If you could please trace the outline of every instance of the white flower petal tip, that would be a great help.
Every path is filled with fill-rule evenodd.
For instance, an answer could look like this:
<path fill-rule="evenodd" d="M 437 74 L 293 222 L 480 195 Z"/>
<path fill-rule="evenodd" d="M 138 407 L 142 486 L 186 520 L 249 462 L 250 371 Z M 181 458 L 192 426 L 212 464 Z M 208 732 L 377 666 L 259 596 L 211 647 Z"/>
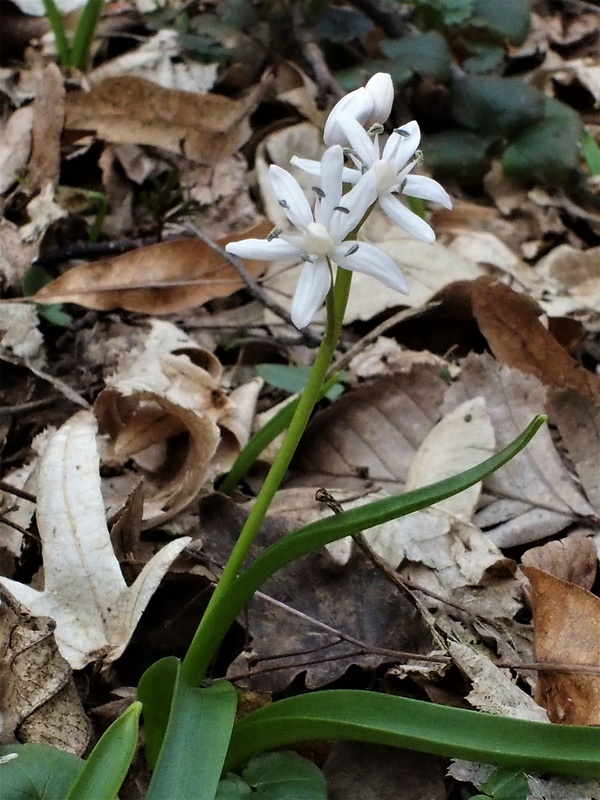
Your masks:
<path fill-rule="evenodd" d="M 443 187 L 436 181 L 425 176 L 412 175 L 408 175 L 405 180 L 402 191 L 405 195 L 436 203 L 449 210 L 452 210 L 452 201 L 449 195 Z"/>
<path fill-rule="evenodd" d="M 365 88 L 372 98 L 373 104 L 373 111 L 365 122 L 366 128 L 376 123 L 383 124 L 388 120 L 392 107 L 394 99 L 394 89 L 392 80 L 390 74 L 381 72 L 374 75 L 367 83 Z"/>
<path fill-rule="evenodd" d="M 331 286 L 331 275 L 327 262 L 323 259 L 313 263 L 307 262 L 303 267 L 292 302 L 291 317 L 294 325 L 301 330 L 310 324 L 324 300 Z"/>
<path fill-rule="evenodd" d="M 352 117 L 362 124 L 364 123 L 373 112 L 373 100 L 371 95 L 364 87 L 351 92 L 347 95 L 339 100 L 330 113 L 326 121 L 324 129 L 323 139 L 326 145 L 330 146 L 336 144 L 344 146 L 348 144 L 343 128 L 339 121 L 339 116 L 340 112 L 348 113 Z"/>

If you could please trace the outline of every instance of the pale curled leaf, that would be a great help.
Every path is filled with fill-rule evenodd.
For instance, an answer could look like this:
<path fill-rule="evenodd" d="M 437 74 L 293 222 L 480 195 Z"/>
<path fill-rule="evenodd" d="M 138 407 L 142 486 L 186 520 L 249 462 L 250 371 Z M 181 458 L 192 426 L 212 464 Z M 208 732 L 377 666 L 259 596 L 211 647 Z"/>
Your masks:
<path fill-rule="evenodd" d="M 42 546 L 45 588 L 42 592 L 6 578 L 0 579 L 2 586 L 33 615 L 50 617 L 56 621 L 55 637 L 61 653 L 74 669 L 80 669 L 92 661 L 102 659 L 105 663 L 115 660 L 124 650 L 146 605 L 173 561 L 190 540 L 184 537 L 168 544 L 146 565 L 132 586 L 127 587 L 111 545 L 100 488 L 99 461 L 96 445 L 96 423 L 91 413 L 82 411 L 70 418 L 51 439 L 40 460 L 37 499 L 37 517 Z"/>

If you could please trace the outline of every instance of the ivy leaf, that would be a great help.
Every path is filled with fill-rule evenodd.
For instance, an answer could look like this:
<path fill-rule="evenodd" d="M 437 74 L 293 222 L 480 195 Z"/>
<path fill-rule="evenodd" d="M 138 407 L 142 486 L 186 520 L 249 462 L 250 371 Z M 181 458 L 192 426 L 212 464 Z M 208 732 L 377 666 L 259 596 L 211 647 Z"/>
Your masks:
<path fill-rule="evenodd" d="M 531 0 L 488 0 L 475 0 L 471 22 L 474 25 L 484 27 L 496 34 L 502 39 L 507 39 L 516 46 L 522 44 L 526 39 L 530 25 L 532 6 Z"/>
<path fill-rule="evenodd" d="M 336 7 L 329 7 L 315 21 L 316 30 L 321 37 L 331 42 L 342 43 L 357 39 L 371 31 L 374 26 L 370 19 L 360 12 L 350 8 Z"/>
<path fill-rule="evenodd" d="M 490 75 L 466 75 L 456 81 L 453 87 L 451 98 L 452 110 L 456 121 L 467 128 L 492 135 L 497 139 L 517 134 L 525 127 L 533 124 L 544 116 L 544 94 L 517 78 L 506 78 Z"/>
<path fill-rule="evenodd" d="M 395 39 L 384 40 L 380 44 L 380 50 L 392 60 L 395 68 L 402 67 L 416 73 L 431 75 L 443 82 L 449 82 L 451 75 L 451 69 L 452 57 L 445 38 L 435 30 L 422 34 Z"/>
<path fill-rule="evenodd" d="M 544 115 L 540 121 L 524 130 L 520 134 L 505 151 L 502 160 L 505 171 L 510 175 L 521 178 L 538 180 L 550 185 L 564 185 L 571 177 L 579 165 L 579 144 L 583 128 L 579 115 L 569 107 L 552 98 L 546 98 L 544 102 Z"/>
<path fill-rule="evenodd" d="M 283 751 L 258 755 L 250 759 L 242 774 L 242 778 L 231 773 L 220 782 L 216 800 L 239 800 L 251 796 L 258 800 L 326 800 L 327 794 L 326 782 L 322 773 L 312 762 L 292 752 Z"/>
<path fill-rule="evenodd" d="M 472 15 L 475 0 L 417 0 L 416 4 L 420 7 L 427 6 L 434 10 L 438 14 L 443 25 L 449 26 L 458 25 L 467 21 Z"/>
<path fill-rule="evenodd" d="M 493 139 L 489 137 L 482 137 L 471 131 L 459 130 L 451 130 L 425 136 L 422 145 L 426 164 L 436 176 L 441 178 L 460 175 L 461 182 L 467 185 L 473 185 L 480 181 L 486 169 L 488 151 L 493 143 Z"/>
<path fill-rule="evenodd" d="M 0 795 L 3 800 L 64 800 L 71 785 L 84 765 L 83 761 L 71 753 L 65 752 L 44 744 L 19 744 L 0 747 Z"/>

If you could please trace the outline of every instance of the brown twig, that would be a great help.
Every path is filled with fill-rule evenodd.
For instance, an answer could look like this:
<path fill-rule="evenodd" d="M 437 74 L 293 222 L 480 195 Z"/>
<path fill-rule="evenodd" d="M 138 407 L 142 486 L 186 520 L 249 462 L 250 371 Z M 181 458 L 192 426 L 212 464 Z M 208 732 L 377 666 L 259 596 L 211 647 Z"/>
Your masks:
<path fill-rule="evenodd" d="M 186 227 L 203 242 L 233 267 L 244 282 L 250 293 L 266 307 L 286 322 L 294 327 L 290 314 L 282 306 L 275 302 L 269 294 L 263 290 L 251 274 L 245 267 L 242 260 L 226 251 L 192 223 L 188 223 Z M 300 334 L 306 342 L 314 346 L 320 345 L 321 338 L 308 329 L 303 329 Z"/>
<path fill-rule="evenodd" d="M 0 480 L 0 491 L 10 494 L 33 503 L 36 503 L 36 497 L 32 494 L 3 480 Z"/>
<path fill-rule="evenodd" d="M 312 26 L 309 25 L 304 15 L 303 8 L 304 4 L 296 0 L 291 0 L 291 16 L 294 33 L 306 61 L 310 67 L 319 89 L 318 103 L 324 102 L 329 93 L 338 99 L 346 93 L 333 77 L 326 62 L 321 49 L 315 38 Z"/>

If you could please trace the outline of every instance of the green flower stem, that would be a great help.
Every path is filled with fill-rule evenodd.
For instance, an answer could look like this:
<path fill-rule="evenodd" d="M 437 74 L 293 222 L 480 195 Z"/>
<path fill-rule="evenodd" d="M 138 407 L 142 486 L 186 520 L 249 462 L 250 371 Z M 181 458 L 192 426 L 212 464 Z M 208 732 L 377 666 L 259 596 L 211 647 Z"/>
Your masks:
<path fill-rule="evenodd" d="M 219 623 L 219 606 L 225 602 L 256 538 L 274 496 L 281 484 L 316 403 L 320 397 L 325 377 L 332 360 L 340 334 L 351 283 L 351 273 L 338 267 L 334 286 L 327 296 L 327 320 L 325 332 L 308 380 L 277 456 L 261 489 L 216 587 L 183 662 L 183 674 L 190 685 L 198 685 L 203 679 L 207 669 L 226 632 Z"/>

